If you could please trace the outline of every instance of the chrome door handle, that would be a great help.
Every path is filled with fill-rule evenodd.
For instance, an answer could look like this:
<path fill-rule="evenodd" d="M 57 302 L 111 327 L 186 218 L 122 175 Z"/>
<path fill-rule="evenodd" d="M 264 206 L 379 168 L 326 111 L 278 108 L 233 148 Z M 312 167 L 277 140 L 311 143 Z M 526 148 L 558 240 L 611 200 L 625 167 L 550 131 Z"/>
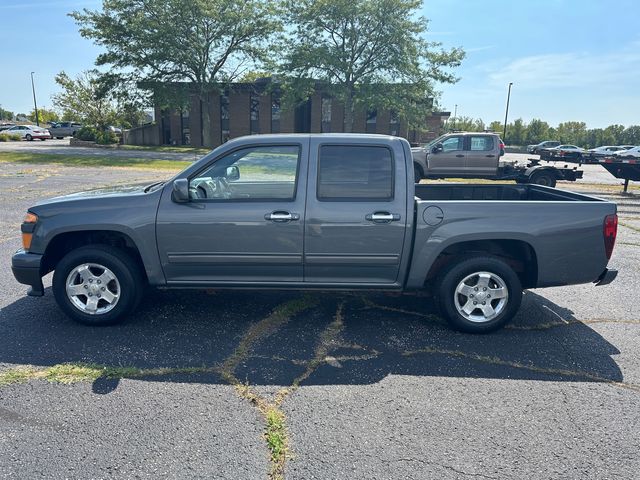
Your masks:
<path fill-rule="evenodd" d="M 281 223 L 285 223 L 294 220 L 299 220 L 300 216 L 299 214 L 282 211 L 275 211 L 264 215 L 265 220 Z"/>
<path fill-rule="evenodd" d="M 375 223 L 388 223 L 392 221 L 399 221 L 401 217 L 399 214 L 394 214 L 386 212 L 373 212 L 375 213 L 365 215 L 365 219 L 368 221 L 371 221 Z"/>

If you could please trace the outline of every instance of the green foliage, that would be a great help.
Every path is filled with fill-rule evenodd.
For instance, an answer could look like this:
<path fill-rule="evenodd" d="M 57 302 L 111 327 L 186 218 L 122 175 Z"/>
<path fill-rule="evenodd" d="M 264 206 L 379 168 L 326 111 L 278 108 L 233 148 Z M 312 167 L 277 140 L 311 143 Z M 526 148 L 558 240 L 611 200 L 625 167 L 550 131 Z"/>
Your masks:
<path fill-rule="evenodd" d="M 96 69 L 84 72 L 73 78 L 69 77 L 64 71 L 55 76 L 55 81 L 63 90 L 53 96 L 53 104 L 63 112 L 63 117 L 69 117 L 87 124 L 105 127 L 110 124 L 117 123 L 118 115 L 114 105 L 105 92 L 101 80 L 100 74 Z"/>
<path fill-rule="evenodd" d="M 99 133 L 98 129 L 94 127 L 87 126 L 83 126 L 81 129 L 76 132 L 75 138 L 85 141 L 96 141 Z"/>
<path fill-rule="evenodd" d="M 420 125 L 431 106 L 427 100 L 435 96 L 433 82 L 453 83 L 458 80 L 446 69 L 460 65 L 465 53 L 461 49 L 441 50 L 440 44 L 426 41 L 423 37 L 427 29 L 427 20 L 417 15 L 422 2 L 418 0 L 284 0 L 288 23 L 293 27 L 284 42 L 283 61 L 276 65 L 279 75 L 285 79 L 285 91 L 290 92 L 288 98 L 304 99 L 310 92 L 308 78 L 327 82 L 335 96 L 345 103 L 345 131 L 352 131 L 354 113 L 357 108 L 380 108 L 394 111 L 413 124 Z"/>
<path fill-rule="evenodd" d="M 9 111 L 4 109 L 1 107 L 0 108 L 0 120 L 13 120 L 14 118 L 14 112 Z"/>
<path fill-rule="evenodd" d="M 484 131 L 486 127 L 484 123 L 480 118 L 476 119 L 471 117 L 461 116 L 462 117 L 453 118 L 449 119 L 448 124 L 448 130 L 457 130 L 475 132 L 480 132 Z"/>
<path fill-rule="evenodd" d="M 40 124 L 44 124 L 54 122 L 56 122 L 60 120 L 58 113 L 53 110 L 46 109 L 42 108 L 38 108 L 38 119 Z M 35 123 L 36 121 L 35 109 L 30 112 L 28 116 L 30 121 Z"/>
<path fill-rule="evenodd" d="M 0 133 L 0 142 L 15 141 L 20 141 L 22 137 L 18 134 L 17 134 Z"/>
<path fill-rule="evenodd" d="M 526 139 L 524 143 L 529 144 L 537 144 L 548 139 L 549 133 L 549 127 L 548 123 L 538 119 L 532 119 L 530 123 L 526 127 Z"/>
<path fill-rule="evenodd" d="M 96 143 L 104 145 L 116 144 L 119 143 L 119 140 L 115 133 L 108 131 L 101 131 L 96 134 L 95 139 Z"/>

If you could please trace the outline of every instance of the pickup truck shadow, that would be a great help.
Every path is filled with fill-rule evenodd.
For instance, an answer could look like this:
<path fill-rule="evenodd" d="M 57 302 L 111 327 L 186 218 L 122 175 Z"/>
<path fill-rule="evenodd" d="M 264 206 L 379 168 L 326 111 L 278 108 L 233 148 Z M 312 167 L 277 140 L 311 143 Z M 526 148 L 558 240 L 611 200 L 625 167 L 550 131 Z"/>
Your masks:
<path fill-rule="evenodd" d="M 233 365 L 233 373 L 239 381 L 257 385 L 289 386 L 302 379 L 301 385 L 326 384 L 368 384 L 377 382 L 389 375 L 437 376 L 565 381 L 621 382 L 622 373 L 611 356 L 618 353 L 617 349 L 594 330 L 574 317 L 571 312 L 532 292 L 526 293 L 520 313 L 510 327 L 489 335 L 469 335 L 451 331 L 432 311 L 428 299 L 420 296 L 373 293 L 362 294 L 279 292 L 187 291 L 151 292 L 134 316 L 121 325 L 103 328 L 81 326 L 66 318 L 58 309 L 48 288 L 45 298 L 24 297 L 0 310 L 0 370 L 13 365 L 34 365 L 40 367 L 79 362 L 111 366 L 130 366 L 142 369 L 196 367 L 216 367 L 203 372 L 142 377 L 149 381 L 223 383 L 219 367 Z M 285 320 L 269 316 L 279 306 L 300 299 L 313 305 Z M 101 378 L 94 383 L 94 393 L 108 393 L 118 386 L 118 380 Z"/>

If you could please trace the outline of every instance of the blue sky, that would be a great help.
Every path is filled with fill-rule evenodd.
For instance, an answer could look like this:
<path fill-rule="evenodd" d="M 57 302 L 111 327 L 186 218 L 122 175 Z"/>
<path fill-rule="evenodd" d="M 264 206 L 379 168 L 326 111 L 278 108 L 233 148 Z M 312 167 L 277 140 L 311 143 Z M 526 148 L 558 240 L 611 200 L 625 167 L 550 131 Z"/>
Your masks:
<path fill-rule="evenodd" d="M 445 47 L 462 46 L 467 52 L 467 57 L 456 73 L 461 79 L 458 84 L 439 86 L 443 93 L 440 103 L 444 109 L 453 111 L 457 103 L 459 116 L 481 117 L 486 122 L 503 119 L 508 82 L 513 83 L 509 118 L 541 118 L 553 124 L 569 120 L 586 121 L 589 127 L 602 127 L 613 123 L 640 124 L 640 27 L 640 1 L 636 0 L 536 0 L 426 0 L 422 13 L 431 20 L 428 40 L 443 42 Z M 76 25 L 66 14 L 75 9 L 99 7 L 100 0 L 0 0 L 0 106 L 17 113 L 30 111 L 32 107 L 30 72 L 34 71 L 39 106 L 51 106 L 51 96 L 57 89 L 53 78 L 61 69 L 73 75 L 91 67 L 99 49 L 79 36 Z"/>

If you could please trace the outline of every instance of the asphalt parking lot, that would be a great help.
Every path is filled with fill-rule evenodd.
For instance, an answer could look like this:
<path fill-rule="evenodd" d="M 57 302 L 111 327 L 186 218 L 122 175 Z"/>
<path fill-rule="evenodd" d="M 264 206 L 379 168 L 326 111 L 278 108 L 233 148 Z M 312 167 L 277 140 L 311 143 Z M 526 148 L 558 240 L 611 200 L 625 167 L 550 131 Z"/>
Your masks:
<path fill-rule="evenodd" d="M 640 194 L 622 195 L 616 190 L 589 185 L 583 188 L 619 203 L 620 228 L 611 266 L 621 271 L 615 283 L 601 287 L 587 285 L 527 291 L 516 320 L 503 330 L 484 337 L 451 332 L 434 313 L 426 298 L 418 295 L 203 291 L 150 292 L 136 314 L 123 325 L 106 328 L 81 327 L 58 311 L 49 288 L 44 298 L 30 298 L 10 273 L 10 256 L 20 246 L 19 225 L 27 208 L 39 199 L 106 184 L 151 181 L 166 177 L 167 173 L 116 168 L 86 168 L 2 163 L 0 173 L 0 373 L 23 372 L 25 382 L 0 385 L 0 478 L 195 478 L 260 479 L 283 468 L 286 479 L 567 478 L 638 478 L 640 461 L 640 310 L 636 299 L 640 286 Z M 276 427 L 290 444 L 284 466 L 271 459 L 266 436 Z"/>

